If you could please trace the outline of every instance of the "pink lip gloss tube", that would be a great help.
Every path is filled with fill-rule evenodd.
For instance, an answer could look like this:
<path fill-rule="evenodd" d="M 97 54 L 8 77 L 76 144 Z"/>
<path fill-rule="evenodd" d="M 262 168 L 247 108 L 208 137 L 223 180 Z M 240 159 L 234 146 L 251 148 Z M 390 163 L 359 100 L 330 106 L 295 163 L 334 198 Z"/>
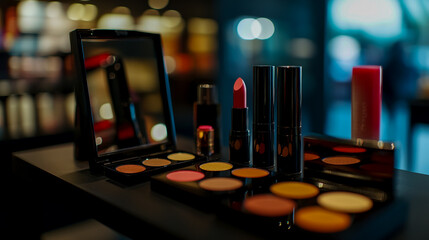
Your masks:
<path fill-rule="evenodd" d="M 351 110 L 352 112 L 352 129 L 351 136 L 353 140 L 358 138 L 365 139 L 379 140 L 380 134 L 380 125 L 382 101 L 382 66 L 355 66 L 352 71 L 352 82 L 351 86 L 352 90 Z"/>

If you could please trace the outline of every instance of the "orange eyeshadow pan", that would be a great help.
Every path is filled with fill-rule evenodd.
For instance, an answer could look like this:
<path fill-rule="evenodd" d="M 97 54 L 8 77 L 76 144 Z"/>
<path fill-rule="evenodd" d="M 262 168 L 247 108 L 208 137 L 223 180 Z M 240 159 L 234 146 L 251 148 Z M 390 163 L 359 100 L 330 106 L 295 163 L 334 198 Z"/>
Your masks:
<path fill-rule="evenodd" d="M 331 211 L 318 206 L 310 206 L 299 209 L 296 213 L 295 218 L 296 224 L 301 228 L 309 231 L 321 233 L 333 233 L 345 230 L 351 225 L 351 218 L 348 214 Z"/>
<path fill-rule="evenodd" d="M 233 170 L 232 170 L 231 174 L 237 177 L 250 178 L 259 178 L 264 177 L 269 175 L 269 173 L 267 170 L 255 168 L 241 168 Z"/>
<path fill-rule="evenodd" d="M 253 214 L 268 217 L 278 217 L 287 215 L 291 213 L 294 209 L 296 205 L 294 201 L 269 194 L 261 194 L 259 195 L 255 195 L 246 199 L 243 204 L 245 209 Z"/>
<path fill-rule="evenodd" d="M 147 169 L 143 166 L 134 164 L 124 164 L 126 165 L 122 165 L 115 168 L 116 170 L 117 171 L 123 173 L 132 174 L 142 172 L 146 170 Z"/>
<path fill-rule="evenodd" d="M 319 189 L 315 186 L 311 184 L 302 182 L 296 182 L 290 181 L 292 182 L 281 182 L 274 184 L 270 186 L 270 191 L 274 194 L 278 196 L 283 197 L 295 199 L 303 199 L 310 198 L 315 196 L 319 193 Z"/>
<path fill-rule="evenodd" d="M 361 161 L 358 159 L 353 157 L 337 156 L 335 157 L 327 157 L 322 160 L 324 162 L 328 164 L 337 165 L 349 165 L 358 163 Z"/>
<path fill-rule="evenodd" d="M 304 160 L 307 161 L 315 160 L 320 158 L 320 156 L 316 154 L 310 153 L 304 153 Z"/>

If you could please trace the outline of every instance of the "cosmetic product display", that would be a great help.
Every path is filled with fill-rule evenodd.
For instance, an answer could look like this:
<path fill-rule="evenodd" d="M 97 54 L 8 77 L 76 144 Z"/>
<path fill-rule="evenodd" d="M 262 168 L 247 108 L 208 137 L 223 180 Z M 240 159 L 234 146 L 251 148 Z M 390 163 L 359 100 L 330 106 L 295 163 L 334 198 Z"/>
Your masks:
<path fill-rule="evenodd" d="M 275 66 L 265 66 L 261 65 L 253 67 L 253 128 L 252 135 L 253 139 L 252 152 L 253 166 L 270 170 L 274 170 L 275 166 L 274 137 L 274 95 L 273 91 L 274 85 L 274 76 Z"/>
<path fill-rule="evenodd" d="M 380 149 L 380 144 L 366 142 L 361 145 L 349 140 L 318 136 L 304 137 L 305 152 L 307 156 L 305 163 L 306 174 L 299 180 L 286 180 L 281 173 L 254 167 L 242 167 L 231 162 L 223 161 L 200 163 L 152 176 L 151 188 L 155 191 L 198 208 L 216 212 L 216 216 L 269 239 L 300 237 L 304 239 L 314 239 L 385 238 L 403 224 L 407 211 L 406 203 L 394 197 L 392 185 L 394 178 L 393 172 L 389 175 L 378 176 L 377 172 L 368 172 L 360 167 L 370 164 L 385 164 L 391 166 L 394 161 L 394 149 L 388 147 L 389 143 L 385 142 L 385 147 Z M 357 158 L 361 162 L 343 161 L 324 162 L 323 159 L 332 157 Z M 320 165 L 331 167 L 329 171 L 319 173 Z M 175 179 L 170 176 L 192 174 L 192 176 Z M 330 171 L 336 171 L 338 176 L 328 176 Z M 364 154 L 369 154 L 373 162 L 369 162 Z M 370 230 L 377 226 L 376 234 Z"/>
<path fill-rule="evenodd" d="M 220 153 L 220 131 L 221 133 L 220 124 L 220 107 L 218 103 L 216 86 L 213 84 L 200 84 L 197 89 L 197 100 L 193 106 L 193 114 L 195 143 L 197 144 L 197 128 L 202 125 L 208 125 L 212 127 L 214 131 L 214 153 Z"/>
<path fill-rule="evenodd" d="M 112 180 L 125 184 L 132 184 L 147 180 L 152 175 L 190 165 L 202 161 L 206 161 L 207 157 L 176 149 L 176 137 L 168 79 L 165 70 L 160 35 L 132 31 L 102 30 L 90 30 L 80 29 L 70 33 L 71 44 L 76 66 L 76 122 L 75 157 L 79 160 L 88 160 L 91 172 L 104 174 Z M 207 141 L 208 145 L 204 151 L 210 154 L 213 131 L 209 131 Z"/>
<path fill-rule="evenodd" d="M 382 102 L 382 70 L 381 66 L 355 66 L 352 71 L 352 82 L 351 86 L 352 90 L 351 108 L 352 112 L 352 130 L 351 135 L 352 139 L 358 139 L 356 138 L 378 140 L 380 136 L 380 125 Z"/>
<path fill-rule="evenodd" d="M 196 152 L 198 155 L 209 156 L 213 154 L 214 154 L 214 130 L 212 126 L 206 125 L 202 125 L 197 128 L 197 139 Z"/>
<path fill-rule="evenodd" d="M 302 95 L 302 67 L 298 66 L 281 66 L 277 68 L 277 110 L 277 168 L 278 172 L 287 176 L 300 176 L 303 172 L 303 147 L 301 115 Z"/>
<path fill-rule="evenodd" d="M 231 119 L 231 129 L 229 139 L 229 157 L 230 161 L 236 164 L 244 166 L 251 166 L 252 164 L 250 154 L 250 131 L 248 127 L 248 116 L 247 97 L 246 86 L 244 81 L 240 77 L 234 82 L 233 93 L 233 105 Z"/>

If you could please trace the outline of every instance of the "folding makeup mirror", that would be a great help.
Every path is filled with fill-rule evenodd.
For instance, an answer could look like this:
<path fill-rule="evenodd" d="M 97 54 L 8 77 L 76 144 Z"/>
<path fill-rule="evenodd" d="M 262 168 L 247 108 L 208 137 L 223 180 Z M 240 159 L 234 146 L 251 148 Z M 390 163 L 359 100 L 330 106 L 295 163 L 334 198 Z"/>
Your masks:
<path fill-rule="evenodd" d="M 88 159 L 92 170 L 112 164 L 116 161 L 150 155 L 173 152 L 176 146 L 175 131 L 168 79 L 165 69 L 160 35 L 135 31 L 113 30 L 93 30 L 79 29 L 70 33 L 71 43 L 77 72 L 76 91 L 76 119 L 77 135 L 75 145 L 75 158 L 80 159 Z"/>

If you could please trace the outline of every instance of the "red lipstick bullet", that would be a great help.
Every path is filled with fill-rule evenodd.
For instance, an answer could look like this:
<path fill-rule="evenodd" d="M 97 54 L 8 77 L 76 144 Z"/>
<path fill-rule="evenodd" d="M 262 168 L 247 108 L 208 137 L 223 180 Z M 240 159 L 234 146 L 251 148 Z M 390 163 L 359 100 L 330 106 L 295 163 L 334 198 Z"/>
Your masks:
<path fill-rule="evenodd" d="M 233 104 L 231 122 L 231 127 L 229 143 L 230 162 L 232 162 L 240 166 L 251 166 L 250 151 L 250 131 L 248 128 L 248 113 L 247 102 L 246 87 L 245 83 L 242 78 L 238 78 L 234 84 L 233 93 Z"/>
<path fill-rule="evenodd" d="M 247 99 L 246 101 L 247 95 L 246 90 L 246 86 L 242 78 L 239 77 L 236 81 L 234 85 L 233 98 L 233 108 L 247 108 Z"/>

